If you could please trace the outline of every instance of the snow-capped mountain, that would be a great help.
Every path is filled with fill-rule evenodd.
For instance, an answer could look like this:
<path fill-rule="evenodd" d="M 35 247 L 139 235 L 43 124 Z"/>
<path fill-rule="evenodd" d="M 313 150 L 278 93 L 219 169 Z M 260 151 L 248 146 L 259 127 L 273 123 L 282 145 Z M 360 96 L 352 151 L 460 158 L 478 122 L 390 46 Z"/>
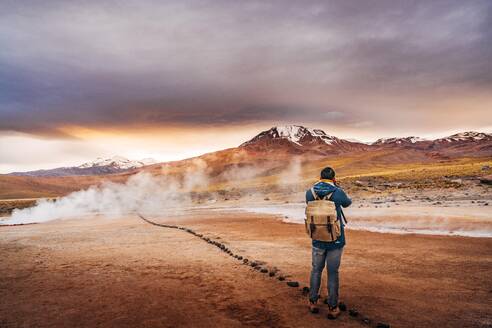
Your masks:
<path fill-rule="evenodd" d="M 154 159 L 148 158 L 138 161 L 133 161 L 120 156 L 116 156 L 107 159 L 99 158 L 93 161 L 84 163 L 78 166 L 70 167 L 63 167 L 45 170 L 40 170 L 24 172 L 13 172 L 8 175 L 23 176 L 42 176 L 49 177 L 70 176 L 93 175 L 101 175 L 117 173 L 139 168 L 148 165 L 157 163 Z"/>
<path fill-rule="evenodd" d="M 434 140 L 437 142 L 444 142 L 448 143 L 457 142 L 481 141 L 486 140 L 492 140 L 492 133 L 486 133 L 472 131 L 466 132 L 465 132 L 454 134 L 450 136 Z"/>
<path fill-rule="evenodd" d="M 404 137 L 382 138 L 372 143 L 366 143 L 343 139 L 327 134 L 323 130 L 310 128 L 298 125 L 288 125 L 284 126 L 276 126 L 260 133 L 250 140 L 239 146 L 243 148 L 257 152 L 285 151 L 290 153 L 299 154 L 314 152 L 322 156 L 333 154 L 358 151 L 369 151 L 373 149 L 409 149 L 437 156 L 441 155 L 445 157 L 467 154 L 478 156 L 486 155 L 492 152 L 492 134 L 479 132 L 462 132 L 447 137 L 434 140 L 430 140 L 415 136 Z"/>
<path fill-rule="evenodd" d="M 319 129 L 312 129 L 301 126 L 295 125 L 286 125 L 284 126 L 277 126 L 270 129 L 262 132 L 256 136 L 252 139 L 242 144 L 241 146 L 245 146 L 247 145 L 256 143 L 263 140 L 286 140 L 291 142 L 297 145 L 301 146 L 307 141 L 312 142 L 313 140 L 317 140 L 330 145 L 339 140 L 336 137 L 327 135 L 325 132 Z"/>
<path fill-rule="evenodd" d="M 117 169 L 124 170 L 132 169 L 141 167 L 147 165 L 155 164 L 156 162 L 154 159 L 148 158 L 139 161 L 135 161 L 119 156 L 115 156 L 107 159 L 102 158 L 98 158 L 94 161 L 85 163 L 76 167 L 81 168 L 107 167 L 112 167 Z"/>
<path fill-rule="evenodd" d="M 423 138 L 412 136 L 408 137 L 404 137 L 396 138 L 397 137 L 389 138 L 381 138 L 374 142 L 373 145 L 379 145 L 398 144 L 396 145 L 405 144 L 414 144 L 420 142 L 428 141 L 429 140 Z"/>
<path fill-rule="evenodd" d="M 392 138 L 380 139 L 373 143 L 372 146 L 378 148 L 394 148 L 400 150 L 404 148 L 427 154 L 430 156 L 446 159 L 446 158 L 462 156 L 466 155 L 471 156 L 490 156 L 492 153 L 492 134 L 488 133 L 476 132 L 471 131 L 469 132 L 462 132 L 445 137 L 432 140 L 428 140 L 417 137 Z"/>
<path fill-rule="evenodd" d="M 320 129 L 313 129 L 298 125 L 287 125 L 283 126 L 275 126 L 268 130 L 262 132 L 250 140 L 239 146 L 250 150 L 261 151 L 284 150 L 289 152 L 300 153 L 313 151 L 321 154 L 329 151 L 335 153 L 361 149 L 368 146 L 367 145 L 342 139 L 329 135 Z"/>

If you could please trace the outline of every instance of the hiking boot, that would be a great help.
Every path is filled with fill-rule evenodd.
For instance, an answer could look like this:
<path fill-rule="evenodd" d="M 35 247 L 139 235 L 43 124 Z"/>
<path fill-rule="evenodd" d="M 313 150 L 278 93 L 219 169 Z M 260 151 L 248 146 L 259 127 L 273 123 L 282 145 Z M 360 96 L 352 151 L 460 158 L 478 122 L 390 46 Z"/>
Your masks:
<path fill-rule="evenodd" d="M 315 314 L 319 312 L 319 309 L 317 305 L 317 302 L 314 302 L 310 300 L 308 301 L 309 311 L 314 314 Z"/>
<path fill-rule="evenodd" d="M 337 306 L 333 307 L 329 306 L 329 308 L 327 318 L 331 320 L 333 320 L 337 318 L 340 314 L 340 308 Z"/>

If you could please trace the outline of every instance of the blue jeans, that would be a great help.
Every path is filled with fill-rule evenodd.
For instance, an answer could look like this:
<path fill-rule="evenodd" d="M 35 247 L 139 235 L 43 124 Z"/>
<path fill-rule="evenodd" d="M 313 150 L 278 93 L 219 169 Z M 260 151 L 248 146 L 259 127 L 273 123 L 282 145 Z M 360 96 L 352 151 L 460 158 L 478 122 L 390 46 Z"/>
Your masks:
<path fill-rule="evenodd" d="M 312 249 L 312 269 L 310 279 L 310 294 L 309 296 L 310 300 L 314 302 L 318 300 L 322 274 L 323 270 L 326 264 L 328 275 L 328 305 L 332 307 L 336 306 L 338 303 L 339 279 L 339 269 L 343 248 L 328 250 L 321 249 L 313 246 Z"/>

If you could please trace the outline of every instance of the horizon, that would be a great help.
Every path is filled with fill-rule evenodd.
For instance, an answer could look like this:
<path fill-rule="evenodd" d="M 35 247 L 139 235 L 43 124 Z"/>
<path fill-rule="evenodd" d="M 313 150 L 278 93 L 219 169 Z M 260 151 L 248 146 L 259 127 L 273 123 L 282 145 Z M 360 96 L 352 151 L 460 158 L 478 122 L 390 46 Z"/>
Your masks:
<path fill-rule="evenodd" d="M 73 163 L 73 162 L 58 166 L 53 166 L 53 165 L 44 167 L 34 166 L 30 169 L 22 170 L 14 170 L 4 169 L 0 164 L 0 174 L 7 174 L 17 172 L 23 172 L 41 170 L 46 170 L 64 167 L 73 167 L 92 162 L 98 159 L 109 159 L 119 157 L 132 161 L 139 161 L 147 159 L 151 159 L 156 161 L 156 164 L 183 160 L 230 148 L 239 147 L 241 144 L 250 140 L 259 134 L 272 128 L 286 126 L 302 126 L 307 128 L 318 129 L 317 127 L 309 126 L 298 124 L 285 124 L 270 127 L 270 128 L 259 131 L 254 135 L 234 146 L 223 148 L 207 151 L 182 157 L 171 158 L 163 159 L 158 157 L 146 156 L 135 158 L 129 157 L 116 153 L 110 153 L 92 158 L 88 158 L 78 163 Z M 492 131 L 476 131 L 468 130 L 466 131 L 457 131 L 444 134 L 427 136 L 427 137 L 415 135 L 393 136 L 383 137 L 369 141 L 365 141 L 347 137 L 334 136 L 336 137 L 353 142 L 359 142 L 367 144 L 371 144 L 375 142 L 379 139 L 414 137 L 419 137 L 428 140 L 433 140 L 450 136 L 456 134 L 465 132 L 492 133 Z M 0 146 L 2 141 L 0 138 Z M 327 133 L 329 135 L 333 134 Z"/>
<path fill-rule="evenodd" d="M 268 127 L 292 123 L 317 128 L 340 138 L 370 142 L 381 138 L 415 136 L 432 139 L 466 131 L 492 132 L 492 116 L 488 114 L 492 105 L 492 32 L 492 3 L 485 0 L 466 2 L 455 0 L 435 2 L 378 1 L 370 4 L 354 1 L 260 2 L 233 3 L 226 1 L 171 1 L 163 3 L 151 1 L 83 1 L 66 2 L 50 1 L 5 2 L 0 4 L 0 84 L 0 173 L 58 167 L 119 155 L 130 159 L 155 158 L 160 161 L 178 160 L 237 146 Z"/>

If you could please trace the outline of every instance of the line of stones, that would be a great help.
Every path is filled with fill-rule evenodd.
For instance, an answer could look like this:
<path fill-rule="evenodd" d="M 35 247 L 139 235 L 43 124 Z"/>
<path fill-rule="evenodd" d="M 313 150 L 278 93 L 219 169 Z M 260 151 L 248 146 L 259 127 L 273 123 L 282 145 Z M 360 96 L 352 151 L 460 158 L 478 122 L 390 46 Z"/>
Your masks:
<path fill-rule="evenodd" d="M 278 271 L 276 268 L 269 270 L 261 265 L 262 261 L 252 261 L 240 255 L 235 254 L 228 248 L 224 244 L 198 233 L 191 229 L 183 226 L 164 224 L 157 223 L 147 219 L 140 214 L 138 215 L 141 219 L 150 224 L 156 226 L 174 229 L 182 230 L 195 236 L 207 242 L 208 243 L 217 247 L 223 252 L 236 259 L 243 262 L 243 264 L 248 265 L 262 273 L 268 273 L 270 277 L 275 277 Z M 360 313 L 357 309 L 352 308 L 347 311 L 351 317 L 358 320 L 362 323 L 370 326 L 372 325 L 377 328 L 390 328 L 389 324 L 378 322 L 373 325 L 373 321 Z M 296 288 L 300 286 L 298 282 L 289 280 L 285 283 L 290 287 Z M 309 292 L 309 287 L 305 286 L 301 288 L 302 295 L 306 296 Z M 346 311 L 347 307 L 344 303 L 340 303 L 339 306 L 341 311 Z M 277 278 L 280 281 L 285 281 L 287 278 L 283 275 L 278 275 Z"/>

